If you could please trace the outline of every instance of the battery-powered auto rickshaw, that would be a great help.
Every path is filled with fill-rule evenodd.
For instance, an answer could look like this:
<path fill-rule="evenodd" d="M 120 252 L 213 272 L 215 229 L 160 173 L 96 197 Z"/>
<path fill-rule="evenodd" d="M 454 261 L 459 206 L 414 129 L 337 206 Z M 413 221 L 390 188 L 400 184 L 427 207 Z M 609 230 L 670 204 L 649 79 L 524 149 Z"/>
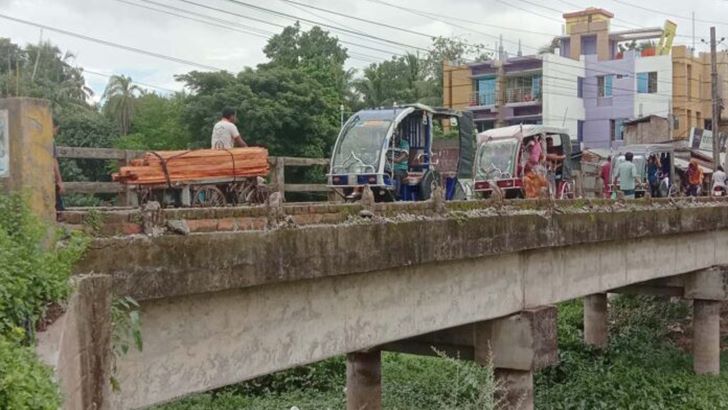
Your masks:
<path fill-rule="evenodd" d="M 550 155 L 563 159 L 551 161 L 539 158 L 538 163 L 531 164 L 534 172 L 541 172 L 548 182 L 548 191 L 551 198 L 561 199 L 574 198 L 574 185 L 571 173 L 573 166 L 571 158 L 572 150 L 570 137 L 565 129 L 539 125 L 525 124 L 492 129 L 477 134 L 477 148 L 474 166 L 474 191 L 488 198 L 494 190 L 494 185 L 508 198 L 524 198 L 524 178 L 529 159 L 529 154 L 536 144 L 541 144 L 544 158 Z"/>
<path fill-rule="evenodd" d="M 674 149 L 671 144 L 638 144 L 623 146 L 617 149 L 613 156 L 611 174 L 611 193 L 619 190 L 617 184 L 613 184 L 619 165 L 625 161 L 625 154 L 630 151 L 633 155 L 632 163 L 634 163 L 637 170 L 638 177 L 641 183 L 635 186 L 635 198 L 643 197 L 648 194 L 658 197 L 670 197 L 675 195 L 678 190 L 675 175 L 675 160 Z M 653 154 L 658 164 L 655 175 L 657 188 L 651 191 L 648 179 L 648 166 L 649 159 Z"/>
<path fill-rule="evenodd" d="M 466 183 L 472 180 L 472 161 L 475 152 L 472 113 L 433 108 L 420 104 L 414 104 L 383 109 L 372 109 L 359 111 L 349 118 L 342 128 L 333 149 L 327 181 L 328 187 L 350 201 L 360 198 L 363 187 L 370 187 L 377 202 L 428 200 L 431 196 L 434 188 L 444 182 L 446 199 L 465 199 Z M 457 127 L 459 138 L 459 156 L 457 174 L 442 180 L 432 149 L 435 121 L 442 121 L 442 127 L 449 129 Z"/>

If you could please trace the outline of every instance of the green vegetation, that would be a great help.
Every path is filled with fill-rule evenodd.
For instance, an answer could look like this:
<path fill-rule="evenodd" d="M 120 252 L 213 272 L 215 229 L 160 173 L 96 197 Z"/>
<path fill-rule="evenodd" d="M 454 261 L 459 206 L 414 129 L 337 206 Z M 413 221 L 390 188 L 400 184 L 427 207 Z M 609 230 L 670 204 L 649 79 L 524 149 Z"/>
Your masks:
<path fill-rule="evenodd" d="M 536 407 L 542 409 L 604 409 L 611 408 L 658 409 L 705 409 L 728 408 L 728 377 L 724 371 L 721 377 L 698 377 L 693 374 L 690 354 L 682 350 L 671 340 L 668 329 L 685 321 L 690 311 L 688 304 L 683 301 L 672 302 L 668 300 L 649 297 L 619 297 L 610 303 L 610 343 L 605 352 L 599 352 L 582 344 L 582 305 L 578 301 L 562 304 L 559 308 L 559 344 L 561 364 L 540 373 L 536 379 Z M 724 359 L 723 368 L 728 364 Z"/>
<path fill-rule="evenodd" d="M 389 409 L 452 410 L 483 410 L 494 409 L 493 393 L 496 388 L 491 369 L 451 358 L 432 358 L 390 353 L 384 353 L 382 367 L 383 407 Z M 289 409 L 294 406 L 302 410 L 335 409 L 345 409 L 345 381 L 346 375 L 345 360 L 342 356 L 319 363 L 274 374 L 216 392 L 197 395 L 169 405 L 159 407 L 158 410 L 203 410 L 214 409 L 225 410 L 254 409 L 258 410 Z"/>
<path fill-rule="evenodd" d="M 40 364 L 31 347 L 37 327 L 51 303 L 62 301 L 69 293 L 69 275 L 73 264 L 84 253 L 86 238 L 75 235 L 59 240 L 57 233 L 49 234 L 46 228 L 31 214 L 21 197 L 0 195 L 0 409 L 59 409 L 60 397 L 49 370 Z"/>

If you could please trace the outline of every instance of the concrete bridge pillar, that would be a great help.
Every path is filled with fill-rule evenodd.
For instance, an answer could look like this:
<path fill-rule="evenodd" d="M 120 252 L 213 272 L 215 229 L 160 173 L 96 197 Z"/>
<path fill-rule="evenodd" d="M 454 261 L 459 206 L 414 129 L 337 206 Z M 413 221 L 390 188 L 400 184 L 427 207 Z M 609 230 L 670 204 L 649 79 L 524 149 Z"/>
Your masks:
<path fill-rule="evenodd" d="M 694 370 L 695 374 L 718 375 L 720 371 L 720 313 L 722 302 L 728 299 L 728 271 L 725 266 L 717 266 L 712 268 L 699 271 L 686 275 L 684 281 L 684 298 L 693 299 L 693 340 Z"/>
<path fill-rule="evenodd" d="M 346 386 L 347 410 L 381 410 L 381 350 L 364 352 L 356 352 L 347 354 L 347 377 Z"/>
<path fill-rule="evenodd" d="M 606 348 L 608 343 L 608 320 L 607 297 L 607 293 L 597 293 L 599 294 L 588 295 L 583 298 L 584 317 L 584 339 L 585 343 L 601 349 Z"/>
<path fill-rule="evenodd" d="M 502 390 L 496 391 L 496 401 L 501 404 L 501 408 L 519 410 L 534 410 L 533 372 L 529 370 L 520 370 L 496 368 L 494 372 L 495 377 Z"/>
<path fill-rule="evenodd" d="M 694 370 L 696 374 L 718 375 L 720 371 L 720 311 L 722 303 L 718 301 L 694 299 L 693 304 L 694 313 L 693 320 L 693 340 Z"/>

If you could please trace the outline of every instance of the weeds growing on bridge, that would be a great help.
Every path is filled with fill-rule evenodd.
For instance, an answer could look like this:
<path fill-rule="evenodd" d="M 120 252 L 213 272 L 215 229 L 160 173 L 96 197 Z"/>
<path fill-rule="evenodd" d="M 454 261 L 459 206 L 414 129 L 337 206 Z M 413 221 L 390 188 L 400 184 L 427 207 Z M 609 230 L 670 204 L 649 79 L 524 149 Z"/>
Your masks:
<path fill-rule="evenodd" d="M 0 409 L 28 410 L 59 409 L 60 397 L 51 377 L 51 372 L 40 363 L 31 347 L 35 334 L 35 330 L 49 305 L 63 300 L 69 293 L 69 276 L 73 265 L 84 251 L 87 241 L 85 237 L 73 235 L 60 241 L 58 234 L 52 233 L 34 217 L 22 197 L 0 195 Z"/>

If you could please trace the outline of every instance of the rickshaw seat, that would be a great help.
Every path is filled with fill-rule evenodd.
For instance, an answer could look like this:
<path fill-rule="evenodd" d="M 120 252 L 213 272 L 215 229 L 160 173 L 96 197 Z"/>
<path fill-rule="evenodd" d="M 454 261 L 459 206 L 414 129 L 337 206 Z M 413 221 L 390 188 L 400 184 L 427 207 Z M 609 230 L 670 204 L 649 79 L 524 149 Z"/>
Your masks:
<path fill-rule="evenodd" d="M 419 184 L 423 178 L 424 174 L 424 172 L 408 172 L 406 177 L 403 180 L 404 183 L 408 185 L 414 186 Z"/>

